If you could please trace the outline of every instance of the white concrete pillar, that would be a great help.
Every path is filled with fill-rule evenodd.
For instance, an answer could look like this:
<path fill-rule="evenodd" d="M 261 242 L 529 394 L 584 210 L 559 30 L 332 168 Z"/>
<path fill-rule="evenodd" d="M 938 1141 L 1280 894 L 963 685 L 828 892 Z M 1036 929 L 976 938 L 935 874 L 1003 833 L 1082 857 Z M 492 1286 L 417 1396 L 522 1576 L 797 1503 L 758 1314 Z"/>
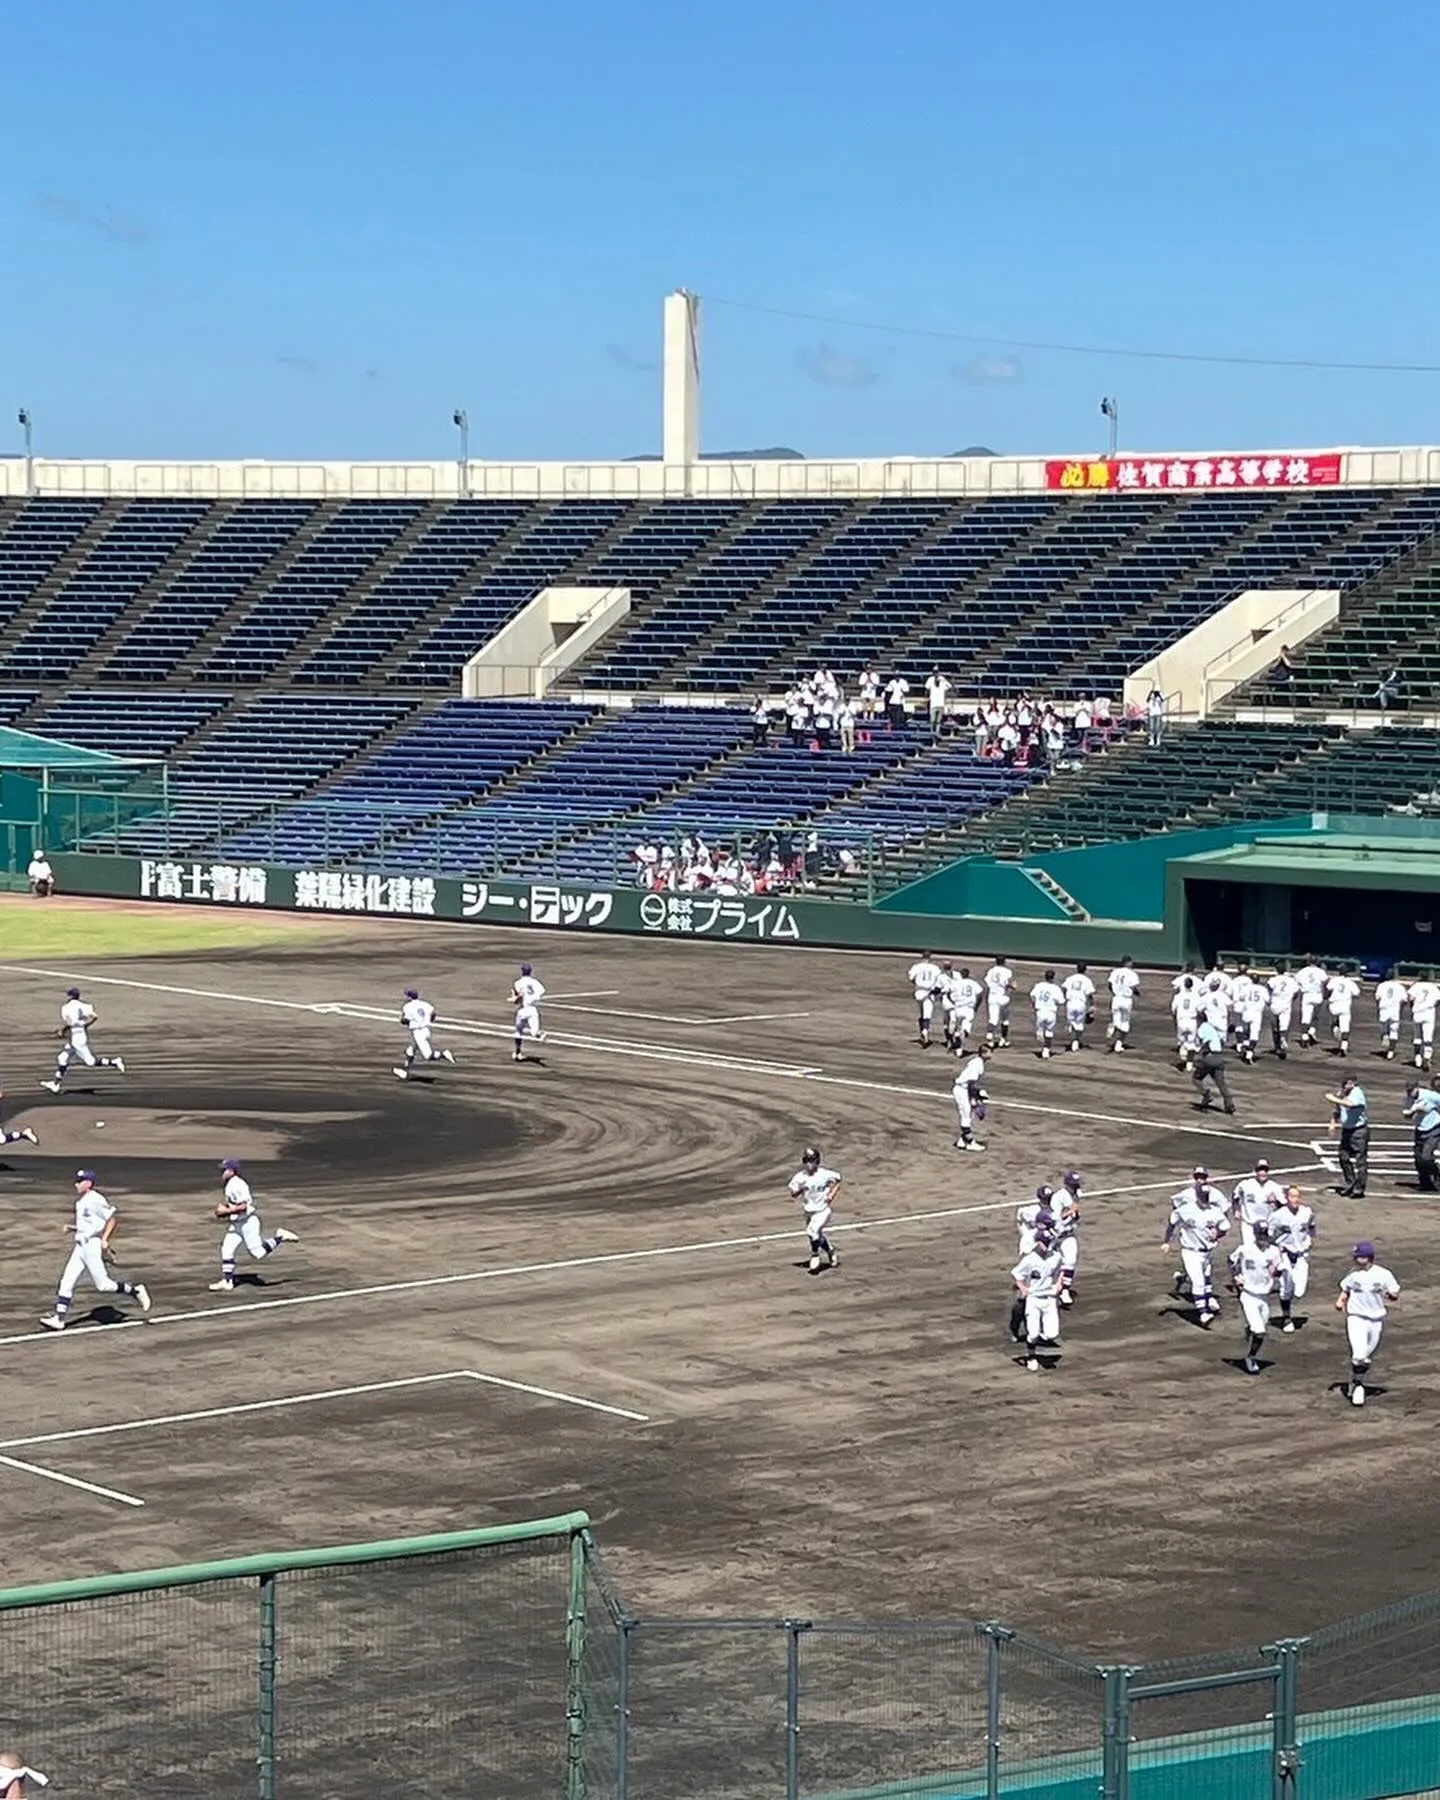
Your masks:
<path fill-rule="evenodd" d="M 700 450 L 700 298 L 682 289 L 667 295 L 664 305 L 663 351 L 663 462 L 668 465 L 690 466 L 698 462 Z"/>

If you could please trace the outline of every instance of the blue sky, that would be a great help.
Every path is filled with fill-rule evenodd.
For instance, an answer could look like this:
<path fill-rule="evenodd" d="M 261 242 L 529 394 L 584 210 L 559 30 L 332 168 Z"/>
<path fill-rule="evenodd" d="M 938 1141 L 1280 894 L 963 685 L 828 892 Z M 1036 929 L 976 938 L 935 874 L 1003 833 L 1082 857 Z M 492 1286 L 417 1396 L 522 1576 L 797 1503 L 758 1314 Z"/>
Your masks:
<path fill-rule="evenodd" d="M 704 444 L 713 450 L 785 443 L 817 456 L 945 453 L 976 442 L 1015 452 L 1091 450 L 1103 444 L 1100 395 L 1119 396 L 1123 445 L 1173 449 L 1436 441 L 1440 436 L 1440 375 L 1328 371 L 1066 354 L 1014 340 L 1230 356 L 1440 365 L 1435 170 L 1440 164 L 1440 9 L 1412 1 L 1038 0 L 1004 7 L 967 0 L 530 0 L 59 0 L 9 9 L 0 89 L 8 130 L 0 219 L 0 451 L 18 448 L 15 406 L 33 410 L 39 452 L 67 456 L 424 458 L 454 455 L 453 408 L 469 410 L 472 454 L 506 459 L 623 456 L 658 449 L 660 299 L 681 284 L 706 298 Z"/>

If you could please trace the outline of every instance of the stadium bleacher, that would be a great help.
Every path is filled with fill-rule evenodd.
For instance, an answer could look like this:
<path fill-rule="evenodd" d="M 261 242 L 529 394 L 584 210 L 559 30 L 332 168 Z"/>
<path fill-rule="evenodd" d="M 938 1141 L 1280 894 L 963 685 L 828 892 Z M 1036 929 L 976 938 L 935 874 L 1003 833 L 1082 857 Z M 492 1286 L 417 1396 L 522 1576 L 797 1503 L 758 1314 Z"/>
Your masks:
<path fill-rule="evenodd" d="M 1309 491 L 758 500 L 35 499 L 0 503 L 0 720 L 126 756 L 170 758 L 175 805 L 167 840 L 224 846 L 234 855 L 371 858 L 609 877 L 638 836 L 804 824 L 841 843 L 884 843 L 914 868 L 975 847 L 999 853 L 1294 808 L 1331 781 L 1350 786 L 1369 768 L 1379 805 L 1412 804 L 1417 744 L 1393 731 L 1368 735 L 1368 752 L 1331 728 L 1217 720 L 1176 729 L 1159 752 L 1126 742 L 1038 784 L 1032 771 L 975 760 L 966 737 L 934 745 L 920 729 L 875 732 L 851 754 L 751 741 L 745 695 L 782 692 L 801 671 L 829 665 L 849 684 L 864 665 L 920 683 L 938 665 L 964 695 L 1032 690 L 1061 701 L 1118 690 L 1122 674 L 1167 648 L 1245 586 L 1337 586 L 1347 594 L 1338 622 L 1299 650 L 1289 682 L 1264 675 L 1232 696 L 1227 707 L 1349 708 L 1393 666 L 1410 709 L 1440 701 L 1440 489 L 1332 488 Z M 455 701 L 462 665 L 544 585 L 628 587 L 633 609 L 544 702 Z M 158 826 L 133 825 L 131 847 L 158 844 Z M 705 701 L 685 708 L 654 703 L 677 692 Z"/>

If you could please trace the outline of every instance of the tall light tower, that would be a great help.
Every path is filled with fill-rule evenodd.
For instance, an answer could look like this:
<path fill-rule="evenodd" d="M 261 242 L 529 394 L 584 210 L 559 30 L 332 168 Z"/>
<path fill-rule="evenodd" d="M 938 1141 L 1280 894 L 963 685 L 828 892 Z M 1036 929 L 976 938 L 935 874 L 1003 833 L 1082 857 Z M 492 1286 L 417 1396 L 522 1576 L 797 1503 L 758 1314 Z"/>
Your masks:
<path fill-rule="evenodd" d="M 27 497 L 34 494 L 33 447 L 33 421 L 28 408 L 22 407 L 17 414 L 17 420 L 24 433 L 25 489 Z"/>
<path fill-rule="evenodd" d="M 458 408 L 453 412 L 452 422 L 459 432 L 460 446 L 458 469 L 458 488 L 462 497 L 470 498 L 469 453 L 469 425 L 468 412 L 462 408 Z"/>
<path fill-rule="evenodd" d="M 1108 396 L 1101 399 L 1100 406 L 1101 414 L 1107 419 L 1109 427 L 1108 438 L 1108 457 L 1113 460 L 1117 456 L 1119 421 L 1118 399 Z"/>

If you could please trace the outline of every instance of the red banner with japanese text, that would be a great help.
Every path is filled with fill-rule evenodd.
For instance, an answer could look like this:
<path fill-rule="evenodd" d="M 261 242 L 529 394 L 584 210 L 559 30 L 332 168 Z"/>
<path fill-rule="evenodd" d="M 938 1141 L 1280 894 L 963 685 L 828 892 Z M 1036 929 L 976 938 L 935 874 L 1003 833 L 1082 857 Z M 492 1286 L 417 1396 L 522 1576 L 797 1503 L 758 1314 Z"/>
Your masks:
<path fill-rule="evenodd" d="M 1067 491 L 1118 492 L 1171 491 L 1229 491 L 1263 489 L 1291 489 L 1339 485 L 1342 472 L 1342 452 L 1313 455 L 1288 454 L 1050 461 L 1046 462 L 1046 489 Z"/>

